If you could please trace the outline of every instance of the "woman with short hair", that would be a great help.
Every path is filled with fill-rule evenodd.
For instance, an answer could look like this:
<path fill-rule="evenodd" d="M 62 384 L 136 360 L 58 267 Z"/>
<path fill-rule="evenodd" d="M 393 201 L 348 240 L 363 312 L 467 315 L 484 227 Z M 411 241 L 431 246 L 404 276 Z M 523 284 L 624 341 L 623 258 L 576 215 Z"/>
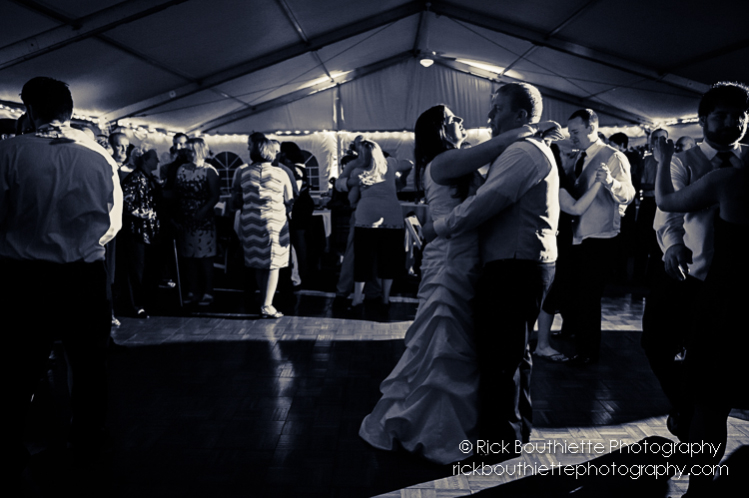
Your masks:
<path fill-rule="evenodd" d="M 263 318 L 279 318 L 284 315 L 273 306 L 273 299 L 278 283 L 279 269 L 288 266 L 290 255 L 290 238 L 288 220 L 288 214 L 294 201 L 291 181 L 285 172 L 272 164 L 279 150 L 278 144 L 257 133 L 249 141 L 248 147 L 252 164 L 240 166 L 235 176 L 232 187 L 233 195 L 233 205 L 241 210 L 239 236 L 243 246 L 245 267 L 254 268 L 257 283 L 262 296 L 261 314 Z"/>
<path fill-rule="evenodd" d="M 213 259 L 216 255 L 216 228 L 214 216 L 214 208 L 220 197 L 219 174 L 213 166 L 205 162 L 208 152 L 208 146 L 202 138 L 190 138 L 186 144 L 194 155 L 193 161 L 180 166 L 176 175 L 176 188 L 179 200 L 178 216 L 180 227 L 177 240 L 179 253 L 184 263 L 186 286 L 188 290 L 185 302 L 189 304 L 198 300 L 198 305 L 207 306 L 213 302 Z"/>

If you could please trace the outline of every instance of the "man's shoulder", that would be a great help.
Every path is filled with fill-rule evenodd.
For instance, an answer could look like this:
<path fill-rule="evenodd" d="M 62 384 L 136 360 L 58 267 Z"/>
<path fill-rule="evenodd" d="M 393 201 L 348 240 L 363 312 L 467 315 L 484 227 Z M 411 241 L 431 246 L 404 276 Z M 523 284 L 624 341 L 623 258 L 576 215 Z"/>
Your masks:
<path fill-rule="evenodd" d="M 629 162 L 625 153 L 622 152 L 616 148 L 608 144 L 601 143 L 601 147 L 598 153 L 605 154 L 609 158 L 613 157 L 617 157 L 621 161 Z"/>
<path fill-rule="evenodd" d="M 17 148 L 34 141 L 41 140 L 33 134 L 26 134 L 9 138 L 4 140 L 0 140 L 0 149 L 4 150 L 8 150 Z"/>
<path fill-rule="evenodd" d="M 536 144 L 527 139 L 515 142 L 506 148 L 506 149 L 496 160 L 496 161 L 504 157 L 511 157 L 513 156 L 518 157 L 526 155 L 530 156 L 532 158 L 545 155 L 540 147 L 548 147 L 543 143 Z"/>

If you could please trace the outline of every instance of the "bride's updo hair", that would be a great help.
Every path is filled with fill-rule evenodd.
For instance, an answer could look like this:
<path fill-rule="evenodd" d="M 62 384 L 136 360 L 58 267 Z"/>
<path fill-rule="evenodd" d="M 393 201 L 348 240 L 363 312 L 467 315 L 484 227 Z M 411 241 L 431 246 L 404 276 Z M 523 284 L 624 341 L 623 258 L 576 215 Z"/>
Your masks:
<path fill-rule="evenodd" d="M 423 177 L 425 169 L 434 158 L 441 153 L 456 148 L 454 144 L 447 139 L 445 133 L 445 122 L 447 105 L 440 104 L 430 108 L 421 114 L 417 120 L 414 128 L 415 140 L 414 152 L 415 158 L 415 185 L 420 194 L 424 193 Z M 457 191 L 456 196 L 463 199 L 467 198 L 471 175 L 456 181 L 455 186 Z"/>

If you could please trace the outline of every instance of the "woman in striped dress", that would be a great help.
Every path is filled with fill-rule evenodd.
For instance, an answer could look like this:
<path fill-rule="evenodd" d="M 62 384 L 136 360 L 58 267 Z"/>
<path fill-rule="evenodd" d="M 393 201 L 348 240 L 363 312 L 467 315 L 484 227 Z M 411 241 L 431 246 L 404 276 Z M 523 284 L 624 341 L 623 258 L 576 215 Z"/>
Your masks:
<path fill-rule="evenodd" d="M 239 236 L 243 246 L 245 266 L 255 269 L 256 280 L 262 296 L 261 316 L 265 318 L 278 318 L 284 315 L 273 307 L 273 298 L 277 287 L 280 268 L 288 267 L 290 254 L 290 239 L 288 217 L 293 201 L 293 190 L 288 176 L 283 170 L 272 165 L 278 150 L 278 145 L 264 137 L 254 135 L 249 142 L 249 148 L 252 164 L 241 166 L 235 175 L 233 186 L 233 200 L 235 207 L 241 208 Z"/>

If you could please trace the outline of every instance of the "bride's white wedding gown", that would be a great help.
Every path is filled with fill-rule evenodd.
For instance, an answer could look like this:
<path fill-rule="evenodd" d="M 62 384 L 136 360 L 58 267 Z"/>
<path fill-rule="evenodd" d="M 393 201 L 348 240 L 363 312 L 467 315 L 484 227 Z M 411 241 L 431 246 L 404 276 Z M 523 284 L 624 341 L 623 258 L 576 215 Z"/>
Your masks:
<path fill-rule="evenodd" d="M 474 347 L 471 301 L 480 270 L 478 239 L 475 230 L 446 239 L 440 236 L 425 246 L 421 269 L 422 276 L 418 294 L 419 304 L 417 314 L 405 337 L 406 350 L 396 366 L 380 387 L 382 396 L 371 413 L 362 421 L 359 436 L 376 448 L 392 450 L 400 446 L 431 461 L 442 464 L 452 463 L 470 456 L 458 448 L 463 440 L 476 441 L 478 372 Z M 425 173 L 426 196 L 433 221 L 445 216 L 461 202 L 453 196 L 456 189 L 435 184 L 431 179 L 429 164 Z"/>

